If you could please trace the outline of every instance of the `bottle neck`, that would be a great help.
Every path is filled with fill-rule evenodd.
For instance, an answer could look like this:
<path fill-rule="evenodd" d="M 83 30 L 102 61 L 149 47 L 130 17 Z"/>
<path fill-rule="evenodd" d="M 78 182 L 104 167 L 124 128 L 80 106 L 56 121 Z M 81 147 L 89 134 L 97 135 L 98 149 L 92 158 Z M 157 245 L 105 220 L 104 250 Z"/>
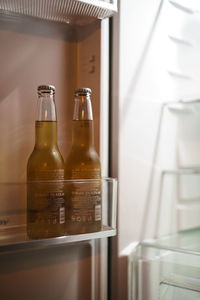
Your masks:
<path fill-rule="evenodd" d="M 35 147 L 38 148 L 51 148 L 54 146 L 58 147 L 57 146 L 57 131 L 56 112 L 55 103 L 53 94 L 46 93 L 42 93 L 41 95 L 40 93 L 38 100 L 36 117 L 35 130 Z"/>
<path fill-rule="evenodd" d="M 81 96 L 76 96 L 75 99 L 73 121 L 72 141 L 73 147 L 77 147 L 88 148 L 94 147 L 94 137 L 93 118 L 91 101 L 89 95 L 83 95 Z"/>
<path fill-rule="evenodd" d="M 56 114 L 56 110 L 55 103 L 54 94 L 47 93 L 43 92 L 44 93 L 39 94 L 37 106 L 36 117 L 36 121 L 57 121 Z"/>
<path fill-rule="evenodd" d="M 50 149 L 57 147 L 57 122 L 55 121 L 36 121 L 35 124 L 35 147 L 38 148 L 43 149 L 52 148 Z"/>

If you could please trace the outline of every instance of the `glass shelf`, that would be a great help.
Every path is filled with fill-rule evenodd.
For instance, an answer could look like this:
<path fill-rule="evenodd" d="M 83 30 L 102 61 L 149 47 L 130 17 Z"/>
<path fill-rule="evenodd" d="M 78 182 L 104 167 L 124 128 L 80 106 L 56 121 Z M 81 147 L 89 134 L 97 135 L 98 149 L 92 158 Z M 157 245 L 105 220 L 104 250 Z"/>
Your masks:
<path fill-rule="evenodd" d="M 199 110 L 200 108 L 200 99 L 185 99 L 187 100 L 182 100 L 166 103 L 167 107 L 171 112 L 178 113 L 193 113 Z"/>
<path fill-rule="evenodd" d="M 135 271 L 140 282 L 138 289 L 139 295 L 141 300 L 145 300 L 146 295 L 148 295 L 148 300 L 175 300 L 179 299 L 184 300 L 195 300 L 200 299 L 200 228 L 195 228 L 197 229 L 184 231 L 153 240 L 147 240 L 141 243 L 142 244 L 138 247 L 137 260 L 137 271 Z M 145 295 L 144 295 L 143 291 L 145 287 Z"/>
<path fill-rule="evenodd" d="M 10 252 L 14 251 L 63 245 L 95 239 L 110 237 L 116 235 L 116 218 L 117 196 L 117 183 L 116 179 L 110 178 L 103 178 L 99 180 L 91 179 L 76 180 L 54 181 L 51 182 L 45 181 L 26 183 L 0 183 L 0 201 L 1 205 L 0 210 L 0 253 Z M 79 226 L 77 231 L 73 229 L 77 222 L 73 223 L 74 220 L 70 221 L 68 225 L 65 226 L 65 234 L 60 236 L 59 235 L 54 237 L 41 239 L 40 236 L 36 239 L 30 239 L 27 234 L 27 228 L 26 224 L 27 216 L 27 204 L 28 194 L 31 190 L 31 197 L 34 193 L 34 201 L 38 200 L 38 194 L 44 202 L 46 198 L 58 197 L 62 191 L 62 196 L 65 200 L 65 203 L 69 203 L 67 199 L 70 199 L 71 195 L 78 197 L 83 201 L 90 201 L 99 188 L 100 189 L 101 205 L 97 213 L 95 205 L 95 219 L 96 217 L 96 213 L 101 214 L 101 220 L 97 228 L 90 227 L 91 222 L 86 229 L 82 230 L 82 226 Z"/>
<path fill-rule="evenodd" d="M 200 228 L 194 228 L 196 229 L 190 230 L 182 231 L 178 233 L 166 236 L 153 240 L 147 240 L 141 243 L 142 248 L 143 247 L 150 247 L 159 249 L 163 249 L 173 251 L 180 252 L 188 254 L 200 256 Z"/>
<path fill-rule="evenodd" d="M 4 14 L 16 14 L 23 15 L 40 18 L 42 19 L 60 22 L 68 24 L 73 24 L 84 25 L 90 22 L 95 19 L 103 19 L 112 16 L 117 10 L 117 0 L 53 0 L 39 0 L 33 1 L 29 0 L 25 1 L 17 0 L 7 0 L 3 1 L 0 1 L 0 12 Z"/>
<path fill-rule="evenodd" d="M 166 234 L 170 232 L 171 233 L 183 230 L 195 228 L 200 226 L 200 166 L 195 166 L 197 167 L 175 169 L 167 170 L 163 170 L 161 177 L 160 185 L 159 200 L 159 204 L 157 214 L 157 229 L 156 236 L 158 237 Z M 166 218 L 166 215 L 170 217 Z"/>
<path fill-rule="evenodd" d="M 195 204 L 195 203 L 200 205 L 200 167 L 196 166 L 197 167 L 189 168 L 182 168 L 178 169 L 164 170 L 162 173 L 162 180 L 165 181 L 165 184 L 170 184 L 171 182 L 171 190 L 173 189 L 173 185 L 174 185 L 176 196 L 177 204 Z"/>
<path fill-rule="evenodd" d="M 191 14 L 200 13 L 200 6 L 198 1 L 194 1 L 186 0 L 185 1 L 179 0 L 169 0 L 169 4 L 170 3 L 175 7 L 180 10 L 186 13 Z"/>

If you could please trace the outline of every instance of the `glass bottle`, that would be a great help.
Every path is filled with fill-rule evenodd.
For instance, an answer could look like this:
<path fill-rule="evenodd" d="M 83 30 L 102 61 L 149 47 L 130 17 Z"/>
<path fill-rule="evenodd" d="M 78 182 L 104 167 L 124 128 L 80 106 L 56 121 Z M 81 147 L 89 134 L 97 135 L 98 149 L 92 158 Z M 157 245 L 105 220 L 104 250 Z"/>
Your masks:
<path fill-rule="evenodd" d="M 76 180 L 69 185 L 66 198 L 66 232 L 72 234 L 92 232 L 101 230 L 101 218 L 102 214 L 101 203 L 101 169 L 99 157 L 94 147 L 94 135 L 92 107 L 90 98 L 91 90 L 87 88 L 75 89 L 75 98 L 72 131 L 72 148 L 70 153 L 67 158 L 65 165 L 65 179 Z M 81 179 L 93 179 L 85 181 Z"/>
<path fill-rule="evenodd" d="M 34 149 L 28 160 L 27 169 L 27 179 L 28 183 L 27 190 L 27 233 L 30 238 L 43 238 L 63 235 L 65 232 L 65 209 L 63 180 L 64 178 L 64 162 L 57 144 L 57 123 L 55 101 L 54 97 L 55 93 L 55 87 L 51 85 L 43 85 L 38 87 L 38 94 L 37 115 L 35 125 L 35 144 Z"/>

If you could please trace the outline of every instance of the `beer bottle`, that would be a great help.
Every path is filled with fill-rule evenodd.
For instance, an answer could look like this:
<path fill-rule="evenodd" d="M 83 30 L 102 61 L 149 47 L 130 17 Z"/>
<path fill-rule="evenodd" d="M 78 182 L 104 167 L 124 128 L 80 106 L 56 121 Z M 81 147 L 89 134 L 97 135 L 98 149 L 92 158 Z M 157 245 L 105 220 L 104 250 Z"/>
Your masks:
<path fill-rule="evenodd" d="M 65 232 L 65 211 L 63 179 L 64 179 L 64 162 L 57 144 L 57 126 L 55 100 L 54 97 L 55 91 L 55 87 L 51 85 L 43 85 L 38 87 L 38 95 L 37 116 L 35 124 L 35 144 L 34 149 L 28 160 L 27 169 L 27 179 L 28 183 L 27 190 L 27 233 L 29 238 L 43 238 L 63 235 Z"/>
<path fill-rule="evenodd" d="M 67 189 L 66 206 L 66 233 L 73 234 L 99 231 L 101 228 L 101 170 L 99 157 L 94 147 L 94 133 L 92 107 L 90 98 L 91 90 L 88 88 L 79 88 L 75 90 L 75 98 L 72 131 L 72 148 L 70 153 L 67 158 L 65 166 L 65 179 L 68 179 L 72 180 Z M 85 181 L 82 179 L 90 179 Z"/>

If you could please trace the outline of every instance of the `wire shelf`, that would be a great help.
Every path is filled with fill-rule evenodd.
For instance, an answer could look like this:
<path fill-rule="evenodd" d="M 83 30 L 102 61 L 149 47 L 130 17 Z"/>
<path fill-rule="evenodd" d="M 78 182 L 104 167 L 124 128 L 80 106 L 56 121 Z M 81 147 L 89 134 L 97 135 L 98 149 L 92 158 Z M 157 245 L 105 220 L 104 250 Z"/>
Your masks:
<path fill-rule="evenodd" d="M 0 2 L 0 9 L 1 13 L 8 14 L 16 14 L 29 16 L 47 20 L 55 21 L 70 24 L 76 24 L 80 25 L 91 22 L 91 20 L 96 19 L 103 19 L 112 16 L 117 10 L 117 0 L 53 0 L 34 0 L 36 1 L 28 0 L 23 1 L 19 0 L 4 0 Z"/>

